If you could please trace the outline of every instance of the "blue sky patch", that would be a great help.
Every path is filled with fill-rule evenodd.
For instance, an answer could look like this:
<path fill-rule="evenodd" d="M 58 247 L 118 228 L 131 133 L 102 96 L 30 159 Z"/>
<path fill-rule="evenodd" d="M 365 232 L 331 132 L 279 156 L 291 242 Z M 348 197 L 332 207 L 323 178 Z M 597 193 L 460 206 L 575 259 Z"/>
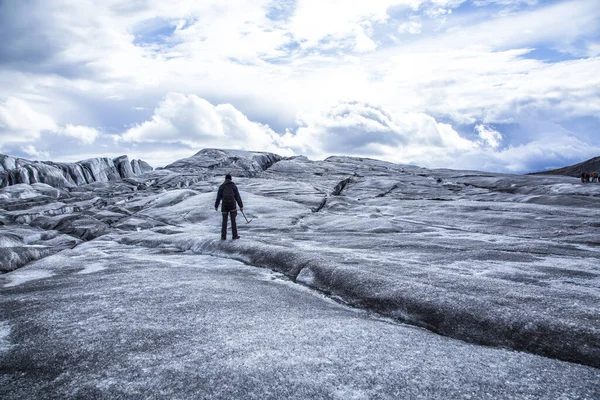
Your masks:
<path fill-rule="evenodd" d="M 274 21 L 281 21 L 289 19 L 293 15 L 296 8 L 297 0 L 273 0 L 268 9 L 266 16 L 267 18 Z"/>
<path fill-rule="evenodd" d="M 175 32 L 177 27 L 174 21 L 162 19 L 163 18 L 155 18 L 143 22 L 137 25 L 132 32 L 135 37 L 133 43 L 138 46 L 151 45 L 157 44 L 162 45 L 168 43 L 171 38 L 171 35 Z"/>
<path fill-rule="evenodd" d="M 521 58 L 526 59 L 532 59 L 542 61 L 549 63 L 553 63 L 574 60 L 581 58 L 567 53 L 558 51 L 550 48 L 544 47 L 538 47 L 527 53 L 522 55 Z"/>

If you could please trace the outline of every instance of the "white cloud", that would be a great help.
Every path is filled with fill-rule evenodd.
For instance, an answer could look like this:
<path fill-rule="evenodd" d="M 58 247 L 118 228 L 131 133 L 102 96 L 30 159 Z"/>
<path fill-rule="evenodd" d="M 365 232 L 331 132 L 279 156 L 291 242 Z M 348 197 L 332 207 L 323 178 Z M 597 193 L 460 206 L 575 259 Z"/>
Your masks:
<path fill-rule="evenodd" d="M 334 154 L 365 155 L 384 158 L 391 161 L 404 162 L 415 162 L 415 156 L 441 151 L 448 152 L 464 151 L 477 147 L 477 144 L 463 138 L 447 124 L 438 123 L 433 117 L 420 113 L 391 114 L 381 107 L 360 102 L 344 102 L 335 106 L 326 113 L 305 118 L 301 127 L 294 133 L 288 132 L 284 137 L 284 142 L 297 152 L 319 158 Z"/>
<path fill-rule="evenodd" d="M 430 37 L 403 46 L 404 50 L 423 52 L 479 47 L 495 50 L 502 50 L 529 47 L 552 44 L 556 49 L 569 50 L 572 43 L 576 42 L 584 35 L 599 31 L 600 9 L 595 2 L 584 0 L 572 0 L 507 14 L 477 14 L 455 19 L 453 23 L 448 22 L 443 31 Z"/>
<path fill-rule="evenodd" d="M 496 4 L 506 6 L 514 6 L 523 5 L 532 6 L 538 4 L 540 0 L 473 0 L 473 4 L 477 6 L 486 6 L 492 4 Z"/>
<path fill-rule="evenodd" d="M 412 163 L 418 162 L 427 166 L 437 166 L 461 155 L 483 150 L 481 143 L 468 140 L 462 137 L 449 125 L 437 122 L 433 117 L 420 113 L 392 114 L 379 106 L 356 101 L 339 103 L 324 113 L 305 116 L 296 132 L 288 131 L 281 137 L 267 126 L 250 120 L 238 110 L 229 104 L 215 106 L 195 95 L 187 95 L 170 92 L 155 110 L 152 119 L 130 129 L 119 138 L 122 142 L 163 144 L 182 143 L 193 149 L 212 147 L 245 149 L 270 151 L 284 155 L 303 154 L 315 159 L 320 159 L 337 154 L 377 157 L 397 162 Z"/>
<path fill-rule="evenodd" d="M 9 144 L 24 143 L 29 143 L 29 145 L 21 146 L 21 150 L 29 155 L 38 156 L 46 156 L 48 153 L 38 151 L 33 144 L 43 139 L 43 134 L 55 134 L 75 138 L 79 142 L 83 144 L 91 144 L 95 142 L 99 135 L 99 133 L 96 129 L 85 126 L 68 124 L 65 126 L 58 125 L 53 118 L 32 108 L 27 101 L 17 98 L 10 98 L 0 104 L 0 145 L 5 146 Z"/>
<path fill-rule="evenodd" d="M 42 131 L 55 130 L 57 126 L 52 118 L 32 109 L 28 103 L 18 98 L 11 97 L 0 104 L 0 144 L 12 142 L 15 143 L 30 142 L 38 139 Z"/>
<path fill-rule="evenodd" d="M 360 43 L 364 38 L 364 32 L 356 27 L 366 23 L 383 23 L 389 18 L 387 11 L 391 6 L 404 5 L 417 9 L 425 0 L 381 0 L 357 1 L 331 0 L 327 1 L 313 0 L 298 0 L 296 9 L 287 28 L 296 40 L 300 42 L 303 48 L 309 48 L 318 46 L 319 42 L 327 38 L 342 42 L 349 38 L 356 41 L 359 51 L 364 51 Z"/>
<path fill-rule="evenodd" d="M 417 16 L 417 18 L 412 17 L 411 20 L 410 20 L 399 25 L 397 30 L 399 34 L 408 33 L 414 35 L 421 34 L 422 24 Z"/>
<path fill-rule="evenodd" d="M 503 137 L 501 133 L 491 127 L 480 124 L 475 126 L 475 130 L 480 138 L 482 144 L 489 146 L 494 149 L 497 149 L 502 143 Z"/>
<path fill-rule="evenodd" d="M 354 98 L 431 113 L 450 115 L 457 119 L 494 123 L 498 109 L 506 109 L 509 115 L 523 99 L 532 99 L 527 87 L 537 81 L 544 91 L 549 78 L 536 73 L 541 69 L 540 62 L 519 59 L 525 50 L 498 51 L 498 47 L 531 46 L 539 40 L 565 42 L 595 28 L 599 11 L 580 1 L 562 3 L 502 17 L 488 17 L 484 21 L 458 20 L 462 24 L 432 37 L 419 27 L 416 19 L 407 21 L 406 29 L 424 38 L 373 54 L 377 44 L 371 30 L 371 25 L 387 23 L 389 7 L 403 4 L 414 9 L 451 9 L 464 1 L 405 1 L 383 0 L 364 2 L 340 2 L 298 1 L 289 20 L 273 22 L 265 18 L 269 1 L 248 1 L 208 2 L 178 1 L 168 5 L 157 1 L 90 3 L 68 3 L 68 13 L 59 13 L 60 1 L 47 9 L 44 29 L 63 39 L 66 50 L 53 57 L 58 60 L 76 53 L 77 59 L 64 59 L 60 62 L 79 63 L 78 71 L 92 68 L 97 74 L 92 81 L 52 82 L 49 87 L 54 92 L 69 84 L 74 91 L 100 91 L 123 101 L 149 92 L 158 99 L 168 91 L 202 93 L 205 98 L 216 97 L 225 102 L 238 103 L 240 99 L 267 114 L 286 115 L 291 122 L 295 114 L 309 112 L 344 98 Z M 293 39 L 305 47 L 314 46 L 327 36 L 343 43 L 350 37 L 353 51 L 371 53 L 364 56 L 358 54 L 355 62 L 347 62 L 350 58 L 307 56 L 292 59 L 290 63 L 266 64 L 261 58 L 281 56 L 279 47 Z M 155 20 L 174 23 L 174 40 L 182 43 L 171 48 L 152 49 L 133 45 L 135 28 L 142 22 Z M 562 67 L 565 94 L 573 90 L 569 82 L 586 82 L 579 70 L 586 68 L 585 75 L 590 76 L 595 67 L 591 65 L 579 68 L 569 64 Z M 511 94 L 507 88 L 522 79 L 527 83 Z M 592 104 L 591 99 L 573 99 L 571 109 L 576 112 L 576 103 Z M 505 121 L 511 118 L 503 113 L 498 117 Z M 47 85 L 47 77 L 35 89 Z M 68 23 L 71 18 L 76 18 L 75 24 Z M 533 35 L 522 32 L 532 29 Z"/>
<path fill-rule="evenodd" d="M 490 52 L 482 48 L 441 52 L 405 53 L 390 51 L 372 58 L 373 70 L 379 71 L 382 80 L 371 84 L 382 94 L 377 101 L 386 106 L 447 116 L 458 123 L 469 124 L 482 122 L 486 124 L 515 123 L 528 119 L 536 118 L 560 121 L 579 116 L 600 115 L 600 75 L 595 72 L 600 69 L 600 58 L 581 59 L 558 63 L 547 63 L 542 61 L 522 58 L 531 50 L 527 49 L 498 52 Z"/>
<path fill-rule="evenodd" d="M 361 26 L 357 26 L 355 30 L 355 40 L 356 42 L 354 47 L 354 51 L 359 52 L 366 52 L 376 50 L 377 46 L 376 42 L 371 39 L 366 33 L 365 29 Z"/>
<path fill-rule="evenodd" d="M 278 48 L 289 41 L 286 31 L 277 23 L 270 20 L 266 17 L 271 1 L 263 0 L 229 0 L 227 1 L 214 1 L 198 2 L 189 9 L 188 20 L 193 21 L 189 26 L 183 26 L 175 31 L 174 38 L 183 41 L 180 45 L 174 47 L 173 52 L 187 56 L 191 55 L 190 59 L 214 62 L 231 59 L 241 62 L 250 63 L 260 63 L 262 57 L 276 57 L 280 55 Z"/>
<path fill-rule="evenodd" d="M 36 149 L 33 145 L 27 145 L 22 147 L 21 146 L 21 150 L 28 155 L 35 158 L 46 158 L 46 159 L 50 158 L 50 153 L 45 151 L 40 151 Z"/>
<path fill-rule="evenodd" d="M 491 152 L 487 161 L 476 158 L 469 160 L 469 164 L 481 165 L 485 162 L 489 163 L 489 170 L 504 171 L 514 173 L 519 173 L 537 171 L 543 170 L 545 166 L 550 165 L 555 167 L 568 165 L 567 160 L 578 160 L 583 161 L 598 155 L 600 151 L 600 146 L 596 145 L 591 145 L 580 140 L 574 135 L 548 135 L 547 137 L 528 142 L 522 145 L 513 147 L 509 147 L 498 152 Z"/>
<path fill-rule="evenodd" d="M 585 54 L 589 57 L 596 57 L 600 56 L 600 41 L 596 42 L 592 42 L 587 44 L 587 54 Z"/>
<path fill-rule="evenodd" d="M 205 100 L 193 95 L 188 96 L 177 93 L 169 93 L 155 110 L 151 121 L 147 121 L 128 130 L 121 138 L 126 141 L 137 142 L 151 142 L 184 143 L 192 146 L 202 142 L 208 142 L 213 143 L 220 140 L 224 141 L 224 133 L 214 106 Z"/>
<path fill-rule="evenodd" d="M 76 139 L 80 142 L 84 144 L 93 144 L 99 136 L 100 134 L 98 130 L 94 128 L 85 126 L 68 124 L 63 128 L 61 128 L 56 131 L 57 134 L 68 136 Z"/>
<path fill-rule="evenodd" d="M 503 146 L 503 134 L 486 125 L 475 126 L 480 140 L 470 140 L 463 137 L 450 125 L 438 122 L 432 117 L 422 113 L 390 113 L 381 107 L 359 102 L 339 103 L 327 113 L 307 117 L 297 132 L 287 132 L 283 141 L 297 153 L 318 159 L 337 154 L 374 157 L 400 163 L 409 163 L 432 168 L 479 169 L 518 173 L 540 170 L 550 162 L 554 165 L 565 165 L 565 162 L 581 155 L 590 158 L 600 152 L 600 146 L 588 144 L 578 139 L 575 134 L 548 123 L 535 123 L 527 128 L 539 133 L 539 137 L 519 145 Z"/>
<path fill-rule="evenodd" d="M 230 104 L 222 104 L 215 106 L 203 99 L 195 95 L 188 95 L 177 93 L 169 93 L 154 111 L 152 119 L 130 129 L 121 136 L 121 140 L 126 142 L 167 143 L 181 143 L 194 148 L 213 147 L 239 149 L 251 149 L 269 151 L 274 151 L 290 155 L 290 151 L 278 146 L 279 136 L 266 125 L 250 121 L 246 116 Z"/>

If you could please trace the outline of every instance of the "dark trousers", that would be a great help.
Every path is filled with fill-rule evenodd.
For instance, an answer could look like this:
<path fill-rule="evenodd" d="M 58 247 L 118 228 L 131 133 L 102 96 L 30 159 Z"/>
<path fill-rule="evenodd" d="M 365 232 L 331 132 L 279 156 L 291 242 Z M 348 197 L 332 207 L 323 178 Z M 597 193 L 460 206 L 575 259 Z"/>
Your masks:
<path fill-rule="evenodd" d="M 237 231 L 237 226 L 236 222 L 237 210 L 233 210 L 233 211 L 226 212 L 222 212 L 223 219 L 222 222 L 221 238 L 226 240 L 227 227 L 228 215 L 232 216 L 231 217 L 231 221 L 232 237 L 234 238 L 238 236 Z"/>

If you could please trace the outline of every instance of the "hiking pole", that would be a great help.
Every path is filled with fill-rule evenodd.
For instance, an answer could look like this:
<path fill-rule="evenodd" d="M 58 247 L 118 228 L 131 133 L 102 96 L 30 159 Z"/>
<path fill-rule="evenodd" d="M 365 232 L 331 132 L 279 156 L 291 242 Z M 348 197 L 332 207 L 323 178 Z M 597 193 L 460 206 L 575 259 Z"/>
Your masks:
<path fill-rule="evenodd" d="M 247 223 L 249 223 L 253 220 L 251 219 L 252 220 L 248 220 L 246 216 L 245 215 L 245 214 L 241 208 L 240 210 L 245 219 Z"/>

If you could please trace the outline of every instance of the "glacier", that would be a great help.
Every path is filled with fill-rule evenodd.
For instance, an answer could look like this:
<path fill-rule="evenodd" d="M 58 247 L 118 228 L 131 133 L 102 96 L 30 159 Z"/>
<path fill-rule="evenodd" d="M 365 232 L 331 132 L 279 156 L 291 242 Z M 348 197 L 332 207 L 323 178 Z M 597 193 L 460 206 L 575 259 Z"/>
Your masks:
<path fill-rule="evenodd" d="M 600 242 L 598 238 L 600 186 L 564 176 L 515 175 L 425 168 L 341 155 L 321 161 L 236 150 L 208 149 L 160 169 L 140 171 L 127 177 L 78 185 L 16 184 L 0 189 L 0 294 L 0 369 L 0 395 L 4 398 L 396 398 L 599 398 L 600 394 Z M 213 209 L 216 189 L 229 172 L 239 188 L 250 224 L 238 215 L 239 241 L 220 241 L 220 214 Z"/>

